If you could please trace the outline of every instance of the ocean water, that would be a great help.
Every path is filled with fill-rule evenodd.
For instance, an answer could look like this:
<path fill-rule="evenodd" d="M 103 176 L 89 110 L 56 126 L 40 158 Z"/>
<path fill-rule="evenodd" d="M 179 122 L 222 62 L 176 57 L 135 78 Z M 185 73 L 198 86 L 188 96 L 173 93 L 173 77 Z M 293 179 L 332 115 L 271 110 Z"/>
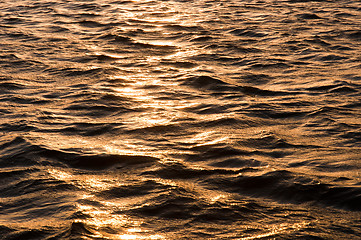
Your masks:
<path fill-rule="evenodd" d="M 0 239 L 244 239 L 361 239 L 361 2 L 346 0 L 165 0 L 8 0 L 0 3 Z"/>

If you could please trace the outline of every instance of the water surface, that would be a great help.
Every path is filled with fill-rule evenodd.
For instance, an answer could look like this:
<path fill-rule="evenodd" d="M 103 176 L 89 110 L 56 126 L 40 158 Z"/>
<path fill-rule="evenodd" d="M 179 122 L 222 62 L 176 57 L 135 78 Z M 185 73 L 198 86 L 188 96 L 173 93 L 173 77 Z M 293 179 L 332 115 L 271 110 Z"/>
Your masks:
<path fill-rule="evenodd" d="M 23 1 L 0 1 L 0 239 L 358 239 L 361 235 L 361 120 L 361 2 L 346 0 L 223 1 L 97 0 L 79 1 L 59 0 Z"/>

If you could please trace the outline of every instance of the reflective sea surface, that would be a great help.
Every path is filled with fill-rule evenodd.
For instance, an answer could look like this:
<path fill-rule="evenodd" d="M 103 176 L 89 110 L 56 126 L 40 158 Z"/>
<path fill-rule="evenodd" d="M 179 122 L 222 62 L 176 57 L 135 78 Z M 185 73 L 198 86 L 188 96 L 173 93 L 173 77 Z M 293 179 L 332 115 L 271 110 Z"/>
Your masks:
<path fill-rule="evenodd" d="M 0 239 L 255 239 L 361 239 L 361 2 L 345 0 L 212 0 L 96 0 L 8 0 L 0 3 Z"/>

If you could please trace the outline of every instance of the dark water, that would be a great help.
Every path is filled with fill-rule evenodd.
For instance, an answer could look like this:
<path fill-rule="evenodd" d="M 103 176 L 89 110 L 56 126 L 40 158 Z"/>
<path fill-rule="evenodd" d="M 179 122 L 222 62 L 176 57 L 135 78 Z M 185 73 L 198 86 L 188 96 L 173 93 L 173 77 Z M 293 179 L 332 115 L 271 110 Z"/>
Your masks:
<path fill-rule="evenodd" d="M 228 1 L 93 0 L 81 1 L 59 0 L 23 1 L 0 1 L 0 239 L 311 239 L 361 239 L 361 2 L 341 0 Z"/>

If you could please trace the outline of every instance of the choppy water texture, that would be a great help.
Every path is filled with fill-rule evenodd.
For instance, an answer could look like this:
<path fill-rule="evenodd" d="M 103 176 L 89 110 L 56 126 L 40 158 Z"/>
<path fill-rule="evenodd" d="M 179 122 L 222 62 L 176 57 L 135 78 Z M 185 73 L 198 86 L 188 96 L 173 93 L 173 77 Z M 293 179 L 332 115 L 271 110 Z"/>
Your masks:
<path fill-rule="evenodd" d="M 361 233 L 361 93 L 361 2 L 341 0 L 228 1 L 92 0 L 82 1 L 58 0 L 24 1 L 0 1 L 0 239 L 360 239 Z"/>

